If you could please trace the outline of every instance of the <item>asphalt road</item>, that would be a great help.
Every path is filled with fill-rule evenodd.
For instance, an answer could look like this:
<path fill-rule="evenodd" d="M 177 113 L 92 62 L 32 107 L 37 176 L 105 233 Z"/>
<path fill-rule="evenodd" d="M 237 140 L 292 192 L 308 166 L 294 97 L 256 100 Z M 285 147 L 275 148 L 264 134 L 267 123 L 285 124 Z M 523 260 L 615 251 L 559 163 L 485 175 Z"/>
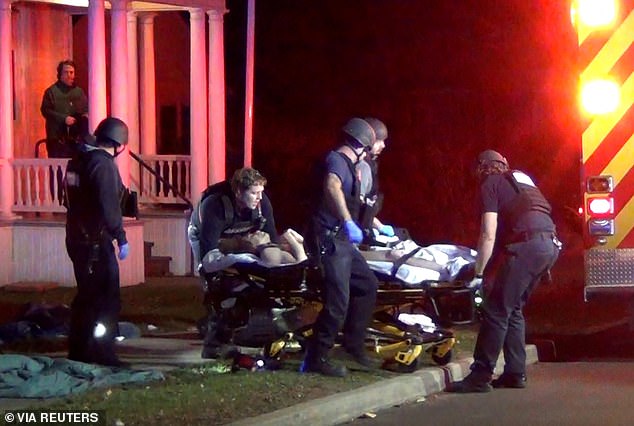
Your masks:
<path fill-rule="evenodd" d="M 634 360 L 634 332 L 629 322 L 593 333 L 585 334 L 529 336 L 527 340 L 537 344 L 544 349 L 540 355 L 540 361 L 556 361 L 560 362 L 583 361 L 621 361 Z M 545 343 L 540 346 L 539 342 Z"/>
<path fill-rule="evenodd" d="M 403 426 L 412 425 L 498 425 L 549 425 L 572 425 L 576 426 L 595 425 L 605 426 L 634 424 L 634 361 L 610 361 L 551 363 L 539 362 L 528 367 L 529 386 L 525 389 L 497 389 L 485 394 L 459 394 L 441 393 L 433 395 L 424 401 L 378 412 L 375 418 L 358 419 L 348 424 L 364 426 L 395 425 Z"/>

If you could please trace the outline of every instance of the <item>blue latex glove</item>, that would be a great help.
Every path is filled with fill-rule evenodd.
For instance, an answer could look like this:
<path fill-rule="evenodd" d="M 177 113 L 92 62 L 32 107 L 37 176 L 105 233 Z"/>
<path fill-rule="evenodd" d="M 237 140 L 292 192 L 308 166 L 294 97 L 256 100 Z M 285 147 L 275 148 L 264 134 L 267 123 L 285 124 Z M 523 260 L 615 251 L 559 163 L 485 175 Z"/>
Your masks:
<path fill-rule="evenodd" d="M 475 277 L 467 284 L 467 288 L 472 289 L 478 290 L 482 287 L 483 279 L 482 277 Z"/>
<path fill-rule="evenodd" d="M 379 227 L 379 233 L 385 235 L 389 237 L 391 237 L 395 236 L 395 232 L 393 227 L 391 225 L 387 225 L 383 224 L 383 225 Z"/>
<path fill-rule="evenodd" d="M 122 244 L 124 245 L 119 246 L 119 253 L 118 258 L 121 260 L 123 260 L 127 258 L 129 254 L 130 249 L 128 243 Z"/>
<path fill-rule="evenodd" d="M 356 223 L 352 220 L 348 220 L 344 222 L 344 227 L 347 233 L 349 241 L 354 244 L 360 243 L 363 239 L 363 235 L 362 231 Z"/>

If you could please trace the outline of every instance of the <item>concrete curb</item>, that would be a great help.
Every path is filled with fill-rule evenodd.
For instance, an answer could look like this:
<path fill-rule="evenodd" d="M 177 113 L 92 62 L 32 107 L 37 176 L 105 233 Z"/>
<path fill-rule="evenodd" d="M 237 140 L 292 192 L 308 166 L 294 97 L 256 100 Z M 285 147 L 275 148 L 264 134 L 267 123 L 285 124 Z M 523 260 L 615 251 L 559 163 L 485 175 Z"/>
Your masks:
<path fill-rule="evenodd" d="M 268 426 L 307 424 L 335 425 L 350 421 L 366 413 L 375 411 L 410 402 L 416 401 L 429 395 L 444 391 L 449 383 L 461 380 L 470 372 L 469 367 L 474 359 L 467 358 L 452 362 L 442 367 L 427 367 L 413 373 L 385 380 L 357 389 L 302 403 L 262 415 L 245 419 L 232 423 L 233 426 L 247 426 L 251 425 Z M 526 345 L 527 364 L 538 362 L 537 348 L 533 345 Z M 501 355 L 496 366 L 496 374 L 501 373 L 504 363 Z"/>

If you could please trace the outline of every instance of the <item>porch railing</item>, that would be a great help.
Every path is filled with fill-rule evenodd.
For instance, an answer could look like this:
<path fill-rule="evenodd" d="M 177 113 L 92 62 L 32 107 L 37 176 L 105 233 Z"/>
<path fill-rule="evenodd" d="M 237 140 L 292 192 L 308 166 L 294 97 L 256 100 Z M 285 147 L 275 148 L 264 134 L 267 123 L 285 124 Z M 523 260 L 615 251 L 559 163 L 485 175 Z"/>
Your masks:
<path fill-rule="evenodd" d="M 139 181 L 136 185 L 139 191 L 139 202 L 143 203 L 164 204 L 185 204 L 185 201 L 174 192 L 170 187 L 174 188 L 187 199 L 191 199 L 191 186 L 190 182 L 191 170 L 191 163 L 190 156 L 184 155 L 139 155 L 143 162 L 153 170 L 160 178 L 154 175 L 148 170 L 133 160 L 131 162 L 131 167 L 138 167 L 140 171 L 139 177 Z M 168 181 L 168 185 L 161 181 Z"/>
<path fill-rule="evenodd" d="M 13 212 L 65 212 L 62 202 L 62 182 L 68 159 L 38 159 L 12 159 L 14 175 L 14 199 Z"/>
<path fill-rule="evenodd" d="M 11 160 L 14 176 L 14 196 L 13 211 L 17 213 L 24 212 L 65 212 L 62 202 L 63 197 L 62 182 L 68 159 L 34 158 L 21 158 Z M 160 176 L 187 198 L 191 198 L 190 171 L 190 156 L 184 155 L 141 155 L 140 157 Z M 132 160 L 130 163 L 133 189 L 139 191 L 139 203 L 164 204 L 186 204 L 183 200 L 175 195 L 162 181 Z"/>

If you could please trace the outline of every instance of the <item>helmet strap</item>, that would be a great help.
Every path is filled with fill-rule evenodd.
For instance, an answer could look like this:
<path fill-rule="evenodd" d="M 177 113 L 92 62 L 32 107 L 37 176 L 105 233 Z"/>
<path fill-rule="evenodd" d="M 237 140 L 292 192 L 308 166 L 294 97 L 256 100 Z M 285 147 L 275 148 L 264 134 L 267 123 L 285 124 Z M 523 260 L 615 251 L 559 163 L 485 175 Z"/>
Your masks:
<path fill-rule="evenodd" d="M 119 155 L 123 152 L 125 151 L 125 146 L 119 145 L 118 146 L 114 146 L 114 152 L 113 157 L 117 157 Z M 122 147 L 121 151 L 120 149 L 119 151 L 119 147 Z"/>
<path fill-rule="evenodd" d="M 362 155 L 365 153 L 367 154 L 365 155 L 369 155 L 369 151 L 366 146 L 361 152 L 357 152 L 357 150 L 353 148 L 353 151 L 356 157 L 356 159 L 354 162 L 355 165 L 359 163 L 360 163 Z"/>

